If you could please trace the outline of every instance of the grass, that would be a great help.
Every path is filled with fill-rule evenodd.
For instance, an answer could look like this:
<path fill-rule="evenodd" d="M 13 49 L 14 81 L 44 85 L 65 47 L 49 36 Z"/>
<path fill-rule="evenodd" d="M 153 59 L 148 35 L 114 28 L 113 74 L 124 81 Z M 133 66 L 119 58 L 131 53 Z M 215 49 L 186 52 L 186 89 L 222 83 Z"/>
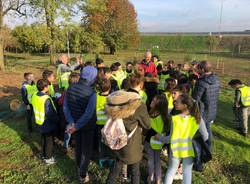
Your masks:
<path fill-rule="evenodd" d="M 0 183 L 7 184 L 17 183 L 24 184 L 60 184 L 77 183 L 75 164 L 72 152 L 67 156 L 63 154 L 61 145 L 56 145 L 56 156 L 58 163 L 53 166 L 45 166 L 40 159 L 40 135 L 36 132 L 29 135 L 26 130 L 26 126 L 24 117 L 19 117 L 14 115 L 6 119 L 0 120 Z M 234 92 L 226 86 L 226 82 L 235 74 L 226 74 L 220 77 L 223 86 L 220 97 L 218 107 L 218 113 L 217 118 L 212 127 L 214 135 L 213 150 L 213 160 L 207 164 L 205 170 L 201 173 L 193 172 L 193 183 L 198 184 L 209 184 L 213 183 L 224 184 L 245 184 L 250 183 L 250 138 L 245 138 L 239 135 L 234 128 L 233 121 L 233 114 L 231 108 L 234 96 Z M 46 57 L 36 56 L 25 60 L 16 59 L 17 64 L 14 72 L 23 72 L 24 68 L 22 64 L 35 65 L 46 67 L 49 59 Z M 108 169 L 102 169 L 93 161 L 90 166 L 90 173 L 94 183 L 104 183 L 108 173 Z M 245 71 L 250 66 L 246 59 L 239 59 L 229 58 L 231 59 L 221 58 L 226 60 L 230 64 L 236 64 L 241 66 L 235 66 L 237 71 Z M 131 50 L 115 56 L 108 56 L 104 55 L 105 60 L 111 62 L 115 57 L 125 61 L 125 58 L 133 58 L 135 54 L 131 54 Z M 184 54 L 168 53 L 164 53 L 162 58 L 173 58 L 178 61 L 182 61 Z M 145 181 L 146 175 L 145 161 L 143 161 L 141 170 L 142 174 L 142 180 Z M 198 55 L 199 58 L 208 57 L 215 63 L 216 57 L 212 56 Z M 166 170 L 165 163 L 163 169 L 164 174 Z M 93 58 L 93 54 L 86 57 Z M 138 56 L 142 56 L 142 53 L 137 53 Z M 246 81 L 248 78 L 241 78 Z"/>

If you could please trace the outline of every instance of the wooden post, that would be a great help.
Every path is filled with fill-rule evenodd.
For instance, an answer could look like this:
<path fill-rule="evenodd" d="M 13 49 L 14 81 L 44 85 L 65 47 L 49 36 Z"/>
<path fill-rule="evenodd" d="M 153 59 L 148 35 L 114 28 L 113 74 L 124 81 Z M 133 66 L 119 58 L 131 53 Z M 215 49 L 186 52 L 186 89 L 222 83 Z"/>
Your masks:
<path fill-rule="evenodd" d="M 219 68 L 219 60 L 217 58 L 216 67 L 217 71 Z"/>
<path fill-rule="evenodd" d="M 224 63 L 225 62 L 222 62 L 222 72 L 223 76 L 225 72 Z"/>

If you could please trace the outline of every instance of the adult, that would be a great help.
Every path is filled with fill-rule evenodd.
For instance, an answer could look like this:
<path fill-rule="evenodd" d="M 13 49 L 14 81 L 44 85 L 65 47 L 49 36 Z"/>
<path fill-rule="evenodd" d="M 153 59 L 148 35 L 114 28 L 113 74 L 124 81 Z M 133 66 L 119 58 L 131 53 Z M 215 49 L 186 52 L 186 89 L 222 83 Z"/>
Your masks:
<path fill-rule="evenodd" d="M 209 134 L 208 144 L 211 150 L 212 138 L 212 134 L 211 125 L 215 119 L 216 118 L 217 108 L 217 103 L 220 90 L 220 83 L 218 78 L 212 71 L 212 66 L 210 62 L 206 61 L 201 61 L 198 66 L 199 73 L 201 76 L 198 80 L 196 84 L 192 95 L 195 100 L 199 103 L 202 116 L 203 120 L 205 121 L 207 130 Z"/>
<path fill-rule="evenodd" d="M 155 65 L 153 61 L 152 60 L 152 53 L 149 51 L 147 51 L 144 56 L 145 57 L 140 64 L 140 66 L 144 69 L 144 73 L 146 74 L 150 74 L 152 77 L 156 77 L 157 75 L 157 70 Z"/>
<path fill-rule="evenodd" d="M 107 98 L 107 105 L 106 109 L 108 113 L 108 116 L 114 119 L 122 119 L 126 130 L 128 135 L 132 132 L 132 137 L 128 140 L 128 144 L 120 150 L 114 151 L 115 155 L 115 162 L 109 174 L 107 184 L 113 184 L 118 182 L 121 171 L 124 164 L 127 164 L 131 174 L 131 184 L 140 184 L 140 162 L 143 156 L 143 136 L 150 127 L 150 121 L 146 106 L 141 100 L 140 96 L 133 92 L 126 92 L 121 90 L 113 93 Z"/>
<path fill-rule="evenodd" d="M 97 69 L 92 66 L 87 66 L 83 68 L 83 69 L 80 75 L 80 79 L 78 83 L 70 85 L 68 89 L 65 97 L 64 106 L 64 112 L 66 121 L 70 124 L 67 129 L 67 132 L 71 134 L 75 132 L 75 136 L 76 144 L 75 148 L 76 158 L 80 183 L 85 183 L 89 181 L 88 172 L 87 172 L 90 159 L 92 153 L 94 136 L 94 132 L 96 124 L 96 93 L 93 87 L 94 82 L 95 83 L 97 75 Z"/>
<path fill-rule="evenodd" d="M 73 70 L 74 71 L 80 69 L 82 65 L 82 60 L 79 58 L 77 58 L 77 64 L 76 64 L 72 66 L 70 65 L 68 56 L 65 54 L 61 54 L 59 57 L 60 64 L 58 65 L 57 72 L 57 77 L 60 90 L 61 89 L 67 89 L 69 86 L 68 79 L 69 81 L 69 76 Z"/>

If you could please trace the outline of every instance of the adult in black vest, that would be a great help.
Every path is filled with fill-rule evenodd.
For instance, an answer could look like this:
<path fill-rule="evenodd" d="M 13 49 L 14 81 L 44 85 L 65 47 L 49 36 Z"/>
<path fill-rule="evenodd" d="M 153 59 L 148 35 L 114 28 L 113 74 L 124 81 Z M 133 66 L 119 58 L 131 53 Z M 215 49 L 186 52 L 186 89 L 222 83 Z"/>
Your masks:
<path fill-rule="evenodd" d="M 88 167 L 93 148 L 94 133 L 96 122 L 96 93 L 93 87 L 97 76 L 97 69 L 91 66 L 87 66 L 83 68 L 81 73 L 81 77 L 78 83 L 71 85 L 68 89 L 65 96 L 64 107 L 64 112 L 66 120 L 69 124 L 67 130 L 71 134 L 75 132 L 75 136 L 76 144 L 75 148 L 76 160 L 77 164 L 80 183 L 85 183 L 89 181 L 88 172 Z"/>

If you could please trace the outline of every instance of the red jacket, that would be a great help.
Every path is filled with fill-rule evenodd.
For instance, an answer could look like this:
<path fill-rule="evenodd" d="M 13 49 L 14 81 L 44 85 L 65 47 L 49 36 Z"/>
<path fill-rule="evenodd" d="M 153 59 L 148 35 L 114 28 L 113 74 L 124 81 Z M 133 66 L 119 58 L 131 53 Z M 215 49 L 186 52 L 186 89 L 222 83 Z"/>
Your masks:
<path fill-rule="evenodd" d="M 156 77 L 157 75 L 157 70 L 155 65 L 151 60 L 148 64 L 144 59 L 140 64 L 140 65 L 144 70 L 145 74 L 148 73 L 152 74 L 153 77 Z"/>

